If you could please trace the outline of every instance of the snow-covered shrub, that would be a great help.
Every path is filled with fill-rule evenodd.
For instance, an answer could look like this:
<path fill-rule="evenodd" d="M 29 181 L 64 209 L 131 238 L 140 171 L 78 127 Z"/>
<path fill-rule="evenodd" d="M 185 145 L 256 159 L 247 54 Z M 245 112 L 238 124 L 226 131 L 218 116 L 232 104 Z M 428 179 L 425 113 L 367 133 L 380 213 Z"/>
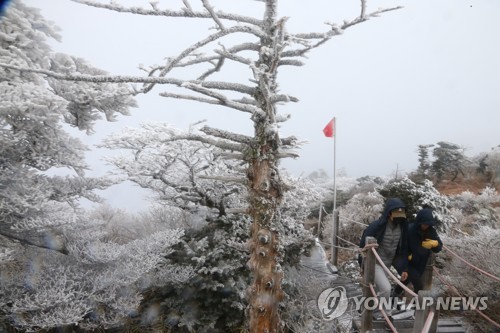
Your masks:
<path fill-rule="evenodd" d="M 483 226 L 488 226 L 492 228 L 499 228 L 500 217 L 494 209 L 494 204 L 500 202 L 500 196 L 492 187 L 487 187 L 479 194 L 475 194 L 469 191 L 465 191 L 457 195 L 450 196 L 450 205 L 460 212 L 462 216 L 455 228 L 470 233 L 474 233 L 475 231 Z"/>
<path fill-rule="evenodd" d="M 2 266 L 0 284 L 0 310 L 11 325 L 28 332 L 74 325 L 87 329 L 119 327 L 131 316 L 137 315 L 142 296 L 142 291 L 151 284 L 151 275 L 164 258 L 170 247 L 179 241 L 183 230 L 166 228 L 131 241 L 118 243 L 114 242 L 109 232 L 105 227 L 107 221 L 86 221 L 81 220 L 65 230 L 66 245 L 65 250 L 67 254 L 33 247 L 21 248 L 7 264 Z M 172 281 L 178 277 L 171 275 Z"/>
<path fill-rule="evenodd" d="M 323 199 L 326 192 L 325 189 L 307 178 L 299 178 L 293 177 L 283 172 L 282 177 L 289 189 L 284 195 L 283 203 L 281 208 L 287 216 L 294 219 L 299 222 L 304 222 L 311 213 L 312 210 L 318 206 L 319 202 Z"/>
<path fill-rule="evenodd" d="M 319 218 L 320 212 L 324 218 L 325 213 L 331 213 L 333 209 L 334 185 L 332 177 L 329 177 L 325 170 L 317 170 L 305 178 L 310 182 L 310 184 L 320 196 L 320 199 L 313 206 L 310 214 L 310 218 L 315 219 Z M 343 204 L 352 194 L 352 189 L 358 185 L 358 181 L 355 178 L 349 177 L 342 172 L 339 172 L 336 177 L 335 184 L 337 190 L 336 196 L 337 206 Z"/>
<path fill-rule="evenodd" d="M 138 215 L 131 214 L 121 209 L 114 208 L 106 204 L 97 207 L 89 213 L 88 220 L 96 222 L 99 221 L 100 227 L 106 236 L 106 240 L 121 244 L 145 237 L 161 230 L 176 229 L 182 229 L 195 227 L 197 223 L 194 219 L 192 214 L 187 213 L 179 208 L 165 205 L 152 205 L 148 211 L 139 213 Z"/>
<path fill-rule="evenodd" d="M 450 288 L 444 284 L 441 284 L 436 276 L 434 278 L 434 284 L 440 285 L 444 293 L 453 296 L 457 296 L 457 292 L 464 296 L 479 297 L 488 297 L 487 303 L 488 307 L 484 312 L 494 320 L 500 323 L 500 313 L 497 311 L 500 306 L 500 289 L 497 287 L 499 282 L 484 274 L 472 268 L 445 249 L 437 256 L 437 264 L 440 273 L 448 284 L 454 288 Z M 496 277 L 500 277 L 500 267 L 498 263 L 498 258 L 500 258 L 500 230 L 482 226 L 475 231 L 474 235 L 469 236 L 461 235 L 450 236 L 442 235 L 442 240 L 445 245 L 456 254 L 471 264 L 480 269 L 491 274 Z"/>
<path fill-rule="evenodd" d="M 375 192 L 374 192 L 356 194 L 344 205 L 339 208 L 339 228 L 338 235 L 342 238 L 354 244 L 358 245 L 363 230 L 364 230 L 367 225 L 379 217 L 383 209 L 384 201 L 381 195 Z M 325 229 L 325 233 L 331 240 L 332 230 L 332 223 L 329 223 L 329 227 Z M 351 247 L 353 245 L 340 240 L 339 244 L 344 247 Z"/>

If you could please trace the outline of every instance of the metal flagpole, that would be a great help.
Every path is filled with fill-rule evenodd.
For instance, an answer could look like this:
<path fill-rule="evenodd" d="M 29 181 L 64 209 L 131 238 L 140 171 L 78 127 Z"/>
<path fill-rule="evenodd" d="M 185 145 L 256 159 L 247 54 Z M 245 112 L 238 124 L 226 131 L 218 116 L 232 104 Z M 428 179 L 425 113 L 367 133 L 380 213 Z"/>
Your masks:
<path fill-rule="evenodd" d="M 331 257 L 331 261 L 334 266 L 337 266 L 338 260 L 337 262 L 338 250 L 338 237 L 337 239 L 338 232 L 339 220 L 338 222 L 339 217 L 336 210 L 336 143 L 337 139 L 336 126 L 336 116 L 333 119 L 333 128 L 334 150 L 333 175 L 333 183 L 334 191 L 333 200 L 332 223 L 332 238 Z"/>
<path fill-rule="evenodd" d="M 337 139 L 336 126 L 336 117 L 334 117 L 333 127 L 334 149 L 333 171 L 333 185 L 334 189 L 333 208 L 333 212 L 335 212 L 336 208 L 336 143 Z"/>

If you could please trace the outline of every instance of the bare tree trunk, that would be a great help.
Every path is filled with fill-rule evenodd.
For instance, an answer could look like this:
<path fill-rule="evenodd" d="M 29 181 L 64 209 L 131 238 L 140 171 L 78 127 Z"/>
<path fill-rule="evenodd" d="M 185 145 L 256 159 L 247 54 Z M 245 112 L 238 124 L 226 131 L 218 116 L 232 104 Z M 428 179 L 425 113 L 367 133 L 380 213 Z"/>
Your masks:
<path fill-rule="evenodd" d="M 254 279 L 250 291 L 249 299 L 250 307 L 250 332 L 257 333 L 270 332 L 278 332 L 280 323 L 278 311 L 279 303 L 283 297 L 281 286 L 283 275 L 280 265 L 282 258 L 279 242 L 280 217 L 278 208 L 281 200 L 281 190 L 278 185 L 273 179 L 278 176 L 275 171 L 276 161 L 263 160 L 255 159 L 250 171 L 253 180 L 250 197 L 251 215 L 253 219 L 251 234 L 251 248 L 250 265 Z"/>
<path fill-rule="evenodd" d="M 277 157 L 280 144 L 276 123 L 276 110 L 271 98 L 277 89 L 276 78 L 278 63 L 282 47 L 280 35 L 283 35 L 282 22 L 276 22 L 276 1 L 267 0 L 264 19 L 267 38 L 261 40 L 261 47 L 257 73 L 258 87 L 255 98 L 260 109 L 264 111 L 265 116 L 255 114 L 253 119 L 254 123 L 256 146 L 252 149 L 248 175 L 250 187 L 250 214 L 253 220 L 250 245 L 250 266 L 254 279 L 249 292 L 250 332 L 255 333 L 272 333 L 280 331 L 279 304 L 283 297 L 281 286 L 283 274 L 280 264 L 283 258 L 278 231 L 282 230 L 279 210 L 283 194 L 283 187 L 278 168 L 279 161 Z"/>

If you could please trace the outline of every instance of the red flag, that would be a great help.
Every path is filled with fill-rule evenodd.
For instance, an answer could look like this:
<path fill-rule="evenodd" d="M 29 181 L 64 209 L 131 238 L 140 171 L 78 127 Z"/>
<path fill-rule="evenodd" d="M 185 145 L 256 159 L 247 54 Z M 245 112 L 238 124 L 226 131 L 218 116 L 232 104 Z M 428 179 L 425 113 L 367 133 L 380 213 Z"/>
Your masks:
<path fill-rule="evenodd" d="M 327 137 L 334 137 L 335 133 L 335 118 L 333 118 L 325 127 L 323 130 L 324 135 Z"/>

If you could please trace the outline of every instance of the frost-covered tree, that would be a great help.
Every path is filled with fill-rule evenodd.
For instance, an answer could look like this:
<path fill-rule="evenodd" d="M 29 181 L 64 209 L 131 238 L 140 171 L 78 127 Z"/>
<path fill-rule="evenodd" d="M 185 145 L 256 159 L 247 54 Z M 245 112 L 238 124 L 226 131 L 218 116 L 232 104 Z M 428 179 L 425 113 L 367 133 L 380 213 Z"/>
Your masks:
<path fill-rule="evenodd" d="M 438 142 L 433 150 L 433 154 L 434 160 L 431 165 L 431 170 L 439 182 L 446 176 L 451 176 L 451 180 L 453 181 L 457 178 L 459 174 L 464 175 L 464 170 L 468 163 L 468 161 L 464 154 L 464 148 L 452 143 L 446 142 Z"/>
<path fill-rule="evenodd" d="M 500 145 L 492 148 L 490 152 L 484 152 L 480 154 L 473 159 L 477 164 L 476 172 L 487 176 L 487 180 L 493 184 L 499 181 L 500 177 Z"/>
<path fill-rule="evenodd" d="M 64 82 L 33 72 L 21 72 L 2 66 L 0 70 L 0 93 L 2 97 L 0 103 L 0 234 L 20 241 L 48 248 L 48 243 L 36 240 L 29 226 L 36 225 L 40 231 L 44 223 L 53 227 L 63 220 L 54 216 L 54 204 L 63 203 L 69 207 L 76 205 L 78 199 L 83 197 L 94 201 L 99 199 L 92 191 L 96 189 L 102 189 L 110 185 L 110 180 L 83 178 L 86 166 L 84 159 L 85 145 L 68 134 L 66 124 L 91 133 L 94 122 L 104 114 L 109 121 L 114 120 L 115 113 L 128 114 L 128 108 L 135 105 L 124 84 L 112 84 L 100 85 L 83 82 Z M 89 75 L 97 75 L 106 73 L 87 64 L 83 60 L 62 54 L 53 54 L 48 44 L 48 39 L 59 40 L 58 29 L 39 14 L 39 10 L 28 7 L 16 0 L 10 3 L 0 21 L 0 62 L 10 66 L 29 67 L 38 70 L 52 70 L 62 73 L 79 73 Z M 48 176 L 44 172 L 52 168 L 68 168 L 73 176 Z"/>
<path fill-rule="evenodd" d="M 429 160 L 429 149 L 434 145 L 430 144 L 426 144 L 428 145 L 418 145 L 418 156 L 419 156 L 418 160 L 419 164 L 416 172 L 419 177 L 425 178 L 428 174 L 431 164 Z"/>
<path fill-rule="evenodd" d="M 416 184 L 407 177 L 405 177 L 398 181 L 390 182 L 376 190 L 385 198 L 394 197 L 400 197 L 406 205 L 407 216 L 411 220 L 414 218 L 419 210 L 424 207 L 429 207 L 433 209 L 435 217 L 438 222 L 438 228 L 442 231 L 447 231 L 456 221 L 454 217 L 450 212 L 450 201 L 448 197 L 439 193 L 430 180 L 426 180 L 421 184 Z"/>
<path fill-rule="evenodd" d="M 103 140 L 102 146 L 110 149 L 121 150 L 122 155 L 106 158 L 110 163 L 127 175 L 127 179 L 153 192 L 155 196 L 155 201 L 174 206 L 193 212 L 201 207 L 205 207 L 216 212 L 215 216 L 223 216 L 230 212 L 242 211 L 247 194 L 243 162 L 227 158 L 226 150 L 221 148 L 230 149 L 234 144 L 227 140 L 220 139 L 216 141 L 211 137 L 198 130 L 184 132 L 167 124 L 150 122 L 143 124 L 137 129 L 126 129 L 120 133 L 116 133 Z"/>
<path fill-rule="evenodd" d="M 69 81 L 85 81 L 95 83 L 119 82 L 142 83 L 142 87 L 136 87 L 134 93 L 149 93 L 159 84 L 173 86 L 181 89 L 162 92 L 162 96 L 222 106 L 249 114 L 255 132 L 251 137 L 220 130 L 208 129 L 215 146 L 225 149 L 227 140 L 231 141 L 232 157 L 245 162 L 248 206 L 244 208 L 252 220 L 249 265 L 253 275 L 253 283 L 249 290 L 249 325 L 252 332 L 277 332 L 280 328 L 278 306 L 283 297 L 281 288 L 283 251 L 280 235 L 283 228 L 280 209 L 286 189 L 278 166 L 281 158 L 296 156 L 297 141 L 294 137 L 280 138 L 279 125 L 289 117 L 278 112 L 278 105 L 282 103 L 295 102 L 298 98 L 279 92 L 278 71 L 283 66 L 302 66 L 304 55 L 313 49 L 322 45 L 351 27 L 394 8 L 367 13 L 365 0 L 361 0 L 360 15 L 341 24 L 328 24 L 324 31 L 291 33 L 286 28 L 287 17 L 278 17 L 278 0 L 265 0 L 260 2 L 260 13 L 253 17 L 246 13 L 238 14 L 220 10 L 216 11 L 209 0 L 203 0 L 195 6 L 193 1 L 185 0 L 182 7 L 162 9 L 157 2 L 150 2 L 151 8 L 127 7 L 114 2 L 110 4 L 84 0 L 73 0 L 83 4 L 129 14 L 209 20 L 215 24 L 215 30 L 211 29 L 204 38 L 195 41 L 178 54 L 167 58 L 166 63 L 145 68 L 146 75 L 142 77 L 132 77 L 101 75 L 83 75 L 77 72 L 60 71 L 58 67 L 48 69 L 26 64 L 0 63 L 4 68 L 15 71 L 43 74 L 54 79 Z M 236 66 L 238 73 L 238 81 L 221 81 L 214 79 L 228 64 Z M 217 143 L 218 139 L 222 140 L 222 146 Z M 193 135 L 192 140 L 200 139 Z"/>

